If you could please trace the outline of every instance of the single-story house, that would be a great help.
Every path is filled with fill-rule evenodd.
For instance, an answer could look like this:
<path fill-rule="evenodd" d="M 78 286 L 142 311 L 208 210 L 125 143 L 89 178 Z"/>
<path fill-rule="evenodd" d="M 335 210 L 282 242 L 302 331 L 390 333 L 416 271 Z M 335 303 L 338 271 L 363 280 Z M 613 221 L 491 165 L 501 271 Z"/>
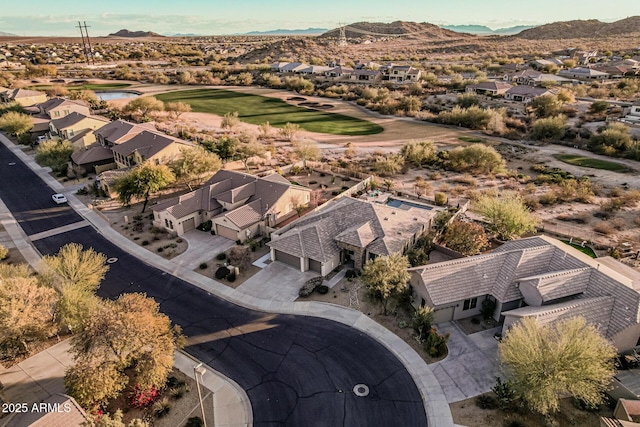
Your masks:
<path fill-rule="evenodd" d="M 640 101 L 637 101 L 633 103 L 629 112 L 625 117 L 624 120 L 633 123 L 640 123 Z"/>
<path fill-rule="evenodd" d="M 505 99 L 510 100 L 527 103 L 540 96 L 547 95 L 556 94 L 550 90 L 545 88 L 525 85 L 518 85 L 520 86 L 515 86 L 507 90 L 504 95 Z"/>
<path fill-rule="evenodd" d="M 360 69 L 356 69 L 353 73 L 349 75 L 349 79 L 353 81 L 366 82 L 371 82 L 380 80 L 382 77 L 382 73 L 376 70 Z"/>
<path fill-rule="evenodd" d="M 331 70 L 333 68 L 328 66 L 314 65 L 309 65 L 309 66 L 297 70 L 298 73 L 308 75 L 322 75 Z"/>
<path fill-rule="evenodd" d="M 121 120 L 115 120 L 104 126 L 94 132 L 96 141 L 103 146 L 110 147 L 120 144 L 132 138 L 145 130 L 150 131 L 156 131 L 155 127 L 152 123 L 136 124 Z"/>
<path fill-rule="evenodd" d="M 507 90 L 513 87 L 511 84 L 502 82 L 493 81 L 489 81 L 473 85 L 466 86 L 466 92 L 471 93 L 475 93 L 485 95 L 496 96 L 505 94 Z"/>
<path fill-rule="evenodd" d="M 398 208 L 379 203 L 355 199 L 348 197 L 343 197 L 328 203 L 320 209 L 290 224 L 281 231 L 273 233 L 269 244 L 272 261 L 281 261 L 303 271 L 315 271 L 324 276 L 342 263 L 353 261 L 354 268 L 360 270 L 366 261 L 377 256 L 383 256 L 405 251 L 415 244 L 416 239 L 431 228 L 437 211 L 412 207 L 406 209 Z"/>
<path fill-rule="evenodd" d="M 104 171 L 117 168 L 111 148 L 103 146 L 97 143 L 93 143 L 85 149 L 76 151 L 71 156 L 72 166 L 79 172 L 95 172 L 97 175 Z"/>
<path fill-rule="evenodd" d="M 71 141 L 75 149 L 85 148 L 95 142 L 95 136 L 93 132 L 109 123 L 109 120 L 100 116 L 86 116 L 77 112 L 73 112 L 61 118 L 52 120 L 49 124 L 50 132 L 51 136 L 57 136 L 63 139 L 67 139 Z"/>
<path fill-rule="evenodd" d="M 297 73 L 301 70 L 305 69 L 309 67 L 309 64 L 307 64 L 299 62 L 292 62 L 288 63 L 285 63 L 277 68 L 280 73 Z"/>
<path fill-rule="evenodd" d="M 176 159 L 180 156 L 180 150 L 187 147 L 193 147 L 192 143 L 155 132 L 144 130 L 131 138 L 111 147 L 113 154 L 114 160 L 118 168 L 126 168 L 136 166 L 148 161 L 158 164 L 165 164 Z"/>
<path fill-rule="evenodd" d="M 219 170 L 200 189 L 153 206 L 154 218 L 153 222 L 155 226 L 164 228 L 180 235 L 211 219 L 213 232 L 229 239 L 243 241 L 254 236 L 268 234 L 271 229 L 296 214 L 295 205 L 307 205 L 310 200 L 311 190 L 291 183 L 279 174 L 272 174 L 265 177 L 260 177 L 228 170 Z"/>
<path fill-rule="evenodd" d="M 46 93 L 43 92 L 25 89 L 9 89 L 3 92 L 0 92 L 0 100 L 3 102 L 10 102 L 14 101 L 24 107 L 28 107 L 33 106 L 37 104 L 43 103 L 47 101 Z"/>
<path fill-rule="evenodd" d="M 580 67 L 575 68 L 560 70 L 558 74 L 563 77 L 581 80 L 604 80 L 609 78 L 611 76 L 607 73 L 590 68 Z"/>
<path fill-rule="evenodd" d="M 415 305 L 427 305 L 435 309 L 434 324 L 480 315 L 483 301 L 490 300 L 496 304 L 494 319 L 504 322 L 503 331 L 522 318 L 532 317 L 540 324 L 546 324 L 557 320 L 580 316 L 598 327 L 603 335 L 607 338 L 622 352 L 635 347 L 640 337 L 640 273 L 610 257 L 594 259 L 558 240 L 545 236 L 537 236 L 506 243 L 490 253 L 421 266 L 409 269 L 411 276 L 410 282 Z"/>
<path fill-rule="evenodd" d="M 73 112 L 76 112 L 85 116 L 90 116 L 91 112 L 85 102 L 81 100 L 70 100 L 62 98 L 52 98 L 38 105 L 40 113 L 45 115 L 51 119 L 56 119 L 64 117 Z"/>
<path fill-rule="evenodd" d="M 336 79 L 340 79 L 344 77 L 347 78 L 352 74 L 353 74 L 354 70 L 355 69 L 343 66 L 337 66 L 325 72 L 325 76 L 329 78 Z"/>

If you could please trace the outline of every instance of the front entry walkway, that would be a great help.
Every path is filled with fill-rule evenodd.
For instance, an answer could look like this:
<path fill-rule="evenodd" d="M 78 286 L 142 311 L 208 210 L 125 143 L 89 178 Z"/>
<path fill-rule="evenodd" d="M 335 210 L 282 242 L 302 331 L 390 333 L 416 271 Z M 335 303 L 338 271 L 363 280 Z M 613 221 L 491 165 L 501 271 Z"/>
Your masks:
<path fill-rule="evenodd" d="M 440 334 L 450 333 L 448 344 L 449 355 L 443 360 L 429 365 L 432 371 L 438 380 L 445 394 L 447 401 L 451 403 L 471 398 L 490 391 L 495 384 L 495 377 L 499 375 L 498 362 L 498 343 L 494 336 L 495 332 L 500 332 L 501 326 L 469 335 L 465 334 L 455 322 L 448 322 L 435 326 Z"/>
<path fill-rule="evenodd" d="M 297 299 L 299 290 L 306 281 L 314 277 L 318 277 L 318 273 L 310 271 L 302 272 L 282 262 L 275 261 L 269 264 L 250 278 L 237 288 L 238 291 L 264 300 L 294 302 Z"/>

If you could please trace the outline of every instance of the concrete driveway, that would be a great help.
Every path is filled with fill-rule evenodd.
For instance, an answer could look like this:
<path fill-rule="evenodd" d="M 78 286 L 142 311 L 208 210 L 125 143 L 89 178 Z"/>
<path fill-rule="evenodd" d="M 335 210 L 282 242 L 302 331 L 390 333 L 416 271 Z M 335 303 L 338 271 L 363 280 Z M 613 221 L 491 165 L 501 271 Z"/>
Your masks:
<path fill-rule="evenodd" d="M 227 250 L 234 246 L 236 242 L 218 235 L 212 235 L 208 232 L 204 232 L 196 229 L 194 229 L 181 236 L 188 243 L 188 247 L 186 251 L 172 259 L 172 262 L 176 263 L 187 269 L 192 270 L 198 267 L 201 263 L 209 261 L 218 254 Z"/>
<path fill-rule="evenodd" d="M 430 368 L 438 380 L 445 394 L 447 401 L 451 403 L 471 398 L 490 391 L 495 384 L 495 377 L 499 374 L 498 363 L 498 343 L 493 334 L 500 331 L 501 327 L 497 327 L 469 335 L 465 334 L 455 322 L 447 322 L 436 326 L 439 333 L 443 334 L 449 332 L 450 336 L 448 343 L 449 354 L 444 360 L 431 364 Z"/>
<path fill-rule="evenodd" d="M 319 275 L 318 273 L 309 271 L 302 272 L 284 263 L 275 261 L 269 264 L 237 288 L 237 290 L 263 300 L 282 301 L 292 302 L 297 298 L 300 287 L 308 280 Z"/>

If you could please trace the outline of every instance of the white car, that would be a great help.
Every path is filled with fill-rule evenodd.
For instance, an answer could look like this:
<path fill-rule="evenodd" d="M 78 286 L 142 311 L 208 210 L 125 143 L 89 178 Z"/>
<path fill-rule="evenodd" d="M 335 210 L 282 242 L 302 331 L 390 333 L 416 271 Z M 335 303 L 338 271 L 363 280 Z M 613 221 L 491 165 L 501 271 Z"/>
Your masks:
<path fill-rule="evenodd" d="M 67 199 L 65 196 L 65 195 L 58 193 L 58 194 L 51 195 L 53 200 L 56 204 L 60 204 L 67 203 Z"/>

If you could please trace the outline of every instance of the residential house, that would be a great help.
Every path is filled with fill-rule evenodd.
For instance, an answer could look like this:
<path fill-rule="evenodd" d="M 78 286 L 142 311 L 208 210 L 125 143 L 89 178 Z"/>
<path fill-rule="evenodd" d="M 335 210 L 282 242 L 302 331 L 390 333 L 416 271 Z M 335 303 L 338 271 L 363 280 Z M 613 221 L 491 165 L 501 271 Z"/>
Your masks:
<path fill-rule="evenodd" d="M 502 82 L 494 81 L 488 81 L 473 85 L 466 86 L 466 92 L 471 93 L 475 93 L 483 95 L 496 96 L 501 96 L 505 94 L 507 90 L 513 87 L 511 84 Z"/>
<path fill-rule="evenodd" d="M 419 81 L 421 75 L 421 71 L 411 66 L 403 66 L 393 65 L 389 67 L 387 72 L 389 81 L 395 83 L 408 83 L 415 82 Z"/>
<path fill-rule="evenodd" d="M 557 320 L 580 316 L 598 327 L 603 335 L 621 351 L 629 350 L 636 345 L 640 336 L 640 273 L 610 257 L 594 259 L 556 239 L 544 236 L 537 236 L 506 243 L 490 253 L 426 265 L 409 269 L 415 305 L 427 305 L 435 309 L 434 324 L 480 315 L 484 300 L 494 301 L 496 308 L 493 318 L 504 322 L 503 332 L 520 319 L 527 317 L 535 319 L 538 324 L 546 324 Z"/>
<path fill-rule="evenodd" d="M 113 156 L 118 168 L 127 168 L 142 164 L 148 161 L 158 164 L 166 164 L 180 156 L 180 150 L 186 147 L 193 147 L 192 143 L 155 132 L 145 130 L 123 142 L 112 147 Z"/>
<path fill-rule="evenodd" d="M 110 122 L 108 119 L 98 116 L 86 116 L 77 112 L 72 112 L 67 115 L 58 119 L 51 120 L 49 123 L 50 135 L 65 139 L 70 140 L 75 149 L 81 149 L 87 147 L 96 141 L 94 132 Z"/>
<path fill-rule="evenodd" d="M 541 86 L 545 87 L 550 85 L 554 85 L 573 84 L 575 81 L 564 77 L 553 74 L 543 73 L 537 76 L 528 78 L 523 80 L 522 84 L 533 86 Z"/>
<path fill-rule="evenodd" d="M 85 116 L 91 116 L 91 111 L 83 100 L 70 100 L 62 98 L 52 98 L 38 105 L 40 113 L 47 116 L 50 120 L 61 118 L 66 116 L 73 112 L 75 112 Z"/>
<path fill-rule="evenodd" d="M 362 82 L 370 82 L 368 83 L 375 82 L 381 80 L 382 76 L 381 72 L 376 70 L 360 69 L 355 69 L 353 73 L 349 76 L 349 80 L 353 81 Z"/>
<path fill-rule="evenodd" d="M 25 89 L 10 89 L 0 93 L 0 101 L 5 102 L 12 102 L 14 101 L 24 107 L 30 107 L 47 101 L 46 93 L 43 92 Z"/>
<path fill-rule="evenodd" d="M 560 67 L 564 64 L 560 59 L 551 57 L 546 59 L 539 59 L 531 61 L 529 64 L 532 68 L 540 70 L 541 69 L 549 69 L 555 67 Z"/>
<path fill-rule="evenodd" d="M 212 220 L 212 232 L 232 240 L 244 241 L 251 237 L 268 234 L 270 230 L 296 214 L 295 205 L 307 205 L 310 200 L 311 189 L 294 185 L 278 174 L 272 174 L 265 177 L 259 177 L 234 171 L 220 170 L 207 181 L 202 188 L 192 192 L 166 201 L 154 206 L 154 225 L 166 229 L 179 235 L 191 230 L 208 220 Z"/>
<path fill-rule="evenodd" d="M 297 62 L 292 62 L 290 63 L 285 63 L 284 65 L 280 66 L 279 67 L 278 71 L 281 73 L 297 73 L 304 69 L 308 68 L 309 66 L 308 64 Z"/>
<path fill-rule="evenodd" d="M 323 75 L 327 72 L 333 69 L 331 68 L 333 67 L 314 65 L 310 65 L 297 71 L 298 73 L 306 75 Z"/>
<path fill-rule="evenodd" d="M 544 73 L 536 70 L 526 69 L 509 76 L 506 76 L 514 83 L 521 85 L 527 85 L 529 81 L 533 78 L 537 78 Z"/>
<path fill-rule="evenodd" d="M 560 70 L 558 74 L 561 76 L 574 79 L 586 81 L 599 80 L 604 80 L 610 77 L 609 73 L 604 72 L 591 68 L 579 67 L 575 68 Z"/>
<path fill-rule="evenodd" d="M 515 86 L 507 90 L 504 95 L 505 99 L 510 100 L 527 103 L 540 96 L 554 94 L 554 92 L 548 89 L 544 88 L 525 85 L 521 85 L 519 86 Z"/>
<path fill-rule="evenodd" d="M 156 128 L 152 123 L 136 124 L 121 120 L 117 120 L 111 122 L 94 132 L 95 137 L 97 142 L 102 145 L 108 147 L 112 147 L 120 144 L 132 138 L 145 130 L 148 131 L 155 132 Z"/>
<path fill-rule="evenodd" d="M 72 166 L 76 173 L 86 173 L 90 172 L 98 174 L 108 170 L 117 168 L 111 148 L 102 146 L 96 142 L 92 144 L 85 149 L 75 151 L 71 156 Z"/>
<path fill-rule="evenodd" d="M 640 124 L 640 101 L 635 101 L 632 105 L 629 113 L 625 116 L 623 120 L 634 124 Z"/>
<path fill-rule="evenodd" d="M 304 271 L 311 270 L 326 275 L 341 263 L 352 262 L 355 269 L 360 270 L 366 261 L 373 258 L 405 251 L 414 245 L 416 239 L 431 228 L 437 211 L 424 208 L 405 206 L 406 209 L 347 197 L 342 197 L 329 203 L 320 209 L 296 221 L 280 231 L 273 233 L 269 243 L 272 261 L 279 261 Z"/>
<path fill-rule="evenodd" d="M 354 71 L 354 69 L 347 67 L 342 66 L 338 66 L 336 67 L 331 69 L 325 72 L 325 76 L 331 79 L 340 80 L 338 79 L 348 78 Z"/>

